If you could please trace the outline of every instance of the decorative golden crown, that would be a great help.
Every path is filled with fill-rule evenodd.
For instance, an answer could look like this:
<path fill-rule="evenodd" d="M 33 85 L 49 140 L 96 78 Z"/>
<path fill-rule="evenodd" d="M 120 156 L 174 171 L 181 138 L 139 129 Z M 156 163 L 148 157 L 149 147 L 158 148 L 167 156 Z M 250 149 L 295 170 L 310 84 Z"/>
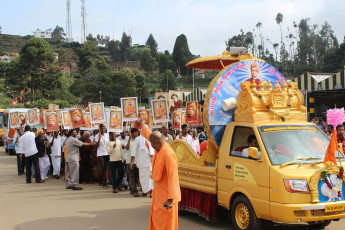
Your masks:
<path fill-rule="evenodd" d="M 284 81 L 281 87 L 277 80 L 272 90 L 272 85 L 270 81 L 264 82 L 261 81 L 257 86 L 254 81 L 251 83 L 249 82 L 241 83 L 241 90 L 237 99 L 237 108 L 235 112 L 235 121 L 242 121 L 252 122 L 265 121 L 282 121 L 293 120 L 306 121 L 306 108 L 304 105 L 304 98 L 300 91 L 298 90 L 297 83 L 289 82 L 288 84 Z"/>

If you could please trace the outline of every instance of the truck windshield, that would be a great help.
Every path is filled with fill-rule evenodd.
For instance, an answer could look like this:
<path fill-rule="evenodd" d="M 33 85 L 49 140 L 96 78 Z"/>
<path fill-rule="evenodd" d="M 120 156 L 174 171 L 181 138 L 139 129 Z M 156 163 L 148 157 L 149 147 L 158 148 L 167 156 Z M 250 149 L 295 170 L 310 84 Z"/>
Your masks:
<path fill-rule="evenodd" d="M 297 163 L 312 163 L 316 161 L 324 158 L 326 150 L 328 146 L 330 141 L 328 137 L 319 129 L 313 125 L 281 125 L 277 126 L 262 126 L 258 127 L 263 142 L 267 153 L 273 165 L 278 165 L 297 160 L 303 158 L 321 158 L 319 159 L 313 159 L 304 161 L 300 161 Z M 338 152 L 335 156 L 338 157 Z"/>

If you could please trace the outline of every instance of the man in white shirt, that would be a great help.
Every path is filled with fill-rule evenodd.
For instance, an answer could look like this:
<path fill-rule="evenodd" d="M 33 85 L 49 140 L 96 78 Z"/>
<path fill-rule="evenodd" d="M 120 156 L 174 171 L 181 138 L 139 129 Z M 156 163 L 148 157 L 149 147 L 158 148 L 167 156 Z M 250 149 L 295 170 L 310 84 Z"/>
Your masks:
<path fill-rule="evenodd" d="M 102 185 L 107 188 L 107 181 L 105 173 L 106 173 L 109 160 L 109 155 L 105 147 L 107 142 L 109 141 L 109 134 L 105 133 L 105 127 L 102 123 L 99 126 L 99 133 L 95 136 L 95 140 L 94 141 L 96 144 L 97 150 L 98 168 L 100 174 L 99 185 Z"/>
<path fill-rule="evenodd" d="M 124 172 L 124 167 L 123 162 L 125 159 L 122 148 L 121 141 L 117 139 L 116 138 L 116 133 L 112 132 L 109 134 L 110 140 L 106 145 L 106 149 L 109 155 L 110 159 L 109 164 L 109 168 L 108 172 L 112 182 L 113 193 L 117 193 L 117 192 L 122 190 L 121 188 L 121 184 Z"/>
<path fill-rule="evenodd" d="M 129 181 L 131 185 L 131 189 L 130 193 L 135 197 L 137 197 L 139 196 L 136 184 L 136 178 L 137 178 L 139 173 L 138 168 L 137 168 L 135 159 L 132 160 L 131 151 L 134 147 L 135 140 L 139 138 L 139 130 L 136 128 L 132 128 L 131 131 L 131 137 L 130 137 L 127 145 L 126 148 L 128 152 L 127 152 L 130 157 L 129 161 L 127 162 L 130 162 L 130 165 L 128 165 L 129 173 L 130 180 Z"/>
<path fill-rule="evenodd" d="M 21 129 L 18 129 L 15 138 L 14 136 L 15 144 L 15 149 L 17 156 L 17 163 L 18 175 L 22 175 L 24 172 L 25 161 L 25 157 L 21 140 L 23 133 Z"/>
<path fill-rule="evenodd" d="M 249 146 L 249 147 L 242 150 L 242 157 L 244 157 L 248 158 L 249 149 L 250 147 L 254 147 L 258 148 L 259 152 L 258 150 L 258 159 L 260 159 L 261 155 L 261 151 L 260 151 L 258 143 L 255 135 L 249 135 L 247 141 L 247 142 Z"/>
<path fill-rule="evenodd" d="M 173 137 L 169 134 L 169 130 L 168 125 L 163 125 L 161 129 L 161 131 L 166 142 L 170 144 L 173 142 Z"/>
<path fill-rule="evenodd" d="M 128 188 L 127 173 L 127 166 L 129 166 L 131 158 L 130 153 L 131 152 L 127 151 L 126 147 L 129 141 L 129 136 L 127 136 L 126 137 L 125 132 L 121 132 L 119 137 L 116 138 L 119 140 L 120 140 L 122 149 L 123 151 L 123 155 L 125 156 L 124 165 L 124 174 L 121 185 L 126 189 Z"/>
<path fill-rule="evenodd" d="M 188 134 L 188 126 L 185 124 L 183 124 L 181 128 L 182 130 L 182 134 L 179 134 L 176 138 L 176 139 L 180 139 L 186 141 L 191 147 L 192 145 L 193 139 L 191 135 Z"/>
<path fill-rule="evenodd" d="M 57 179 L 61 178 L 60 177 L 61 155 L 61 139 L 58 133 L 59 132 L 54 132 L 52 136 L 48 138 L 51 146 L 51 157 L 53 168 L 53 177 Z"/>
<path fill-rule="evenodd" d="M 147 196 L 147 193 L 152 191 L 153 187 L 153 182 L 150 176 L 151 174 L 151 158 L 154 154 L 154 150 L 151 145 L 150 143 L 144 136 L 140 135 L 139 137 L 135 139 L 133 146 L 133 148 L 131 148 L 131 168 L 133 168 L 134 159 L 136 160 L 136 164 L 138 169 L 139 169 L 139 178 L 143 193 L 143 196 Z"/>
<path fill-rule="evenodd" d="M 31 126 L 27 125 L 24 130 L 25 132 L 21 139 L 22 144 L 24 153 L 25 155 L 26 175 L 26 183 L 31 183 L 31 167 L 33 164 L 35 171 L 36 184 L 37 183 L 43 183 L 41 180 L 41 175 L 39 167 L 38 154 L 37 156 L 38 151 L 36 147 L 35 139 L 35 135 L 34 133 L 30 131 L 30 127 Z"/>

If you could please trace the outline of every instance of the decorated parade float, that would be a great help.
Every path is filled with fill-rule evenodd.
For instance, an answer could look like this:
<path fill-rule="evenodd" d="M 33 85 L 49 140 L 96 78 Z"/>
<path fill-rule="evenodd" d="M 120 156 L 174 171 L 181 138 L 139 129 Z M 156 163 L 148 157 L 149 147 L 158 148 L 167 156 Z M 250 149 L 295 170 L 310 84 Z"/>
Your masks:
<path fill-rule="evenodd" d="M 203 116 L 207 134 L 209 138 L 207 148 L 200 158 L 184 140 L 176 140 L 171 144 L 177 157 L 182 198 L 178 209 L 197 213 L 210 221 L 217 221 L 219 205 L 230 211 L 233 226 L 237 229 L 259 229 L 263 220 L 290 223 L 307 223 L 314 225 L 327 226 L 331 221 L 345 217 L 345 194 L 343 172 L 344 156 L 335 142 L 331 148 L 329 137 L 314 124 L 307 122 L 307 115 L 303 97 L 295 82 L 287 82 L 281 73 L 272 66 L 239 48 L 226 50 L 222 55 L 198 58 L 188 63 L 188 67 L 204 69 L 222 69 L 211 83 L 206 94 Z"/>

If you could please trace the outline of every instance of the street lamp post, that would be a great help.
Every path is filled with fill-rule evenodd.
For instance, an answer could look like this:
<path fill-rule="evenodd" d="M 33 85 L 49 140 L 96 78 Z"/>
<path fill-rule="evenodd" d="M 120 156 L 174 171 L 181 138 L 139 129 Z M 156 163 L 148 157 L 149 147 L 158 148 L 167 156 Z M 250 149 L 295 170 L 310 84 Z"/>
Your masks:
<path fill-rule="evenodd" d="M 100 97 L 100 103 L 102 100 L 101 99 L 101 95 L 102 91 L 99 91 Z"/>

